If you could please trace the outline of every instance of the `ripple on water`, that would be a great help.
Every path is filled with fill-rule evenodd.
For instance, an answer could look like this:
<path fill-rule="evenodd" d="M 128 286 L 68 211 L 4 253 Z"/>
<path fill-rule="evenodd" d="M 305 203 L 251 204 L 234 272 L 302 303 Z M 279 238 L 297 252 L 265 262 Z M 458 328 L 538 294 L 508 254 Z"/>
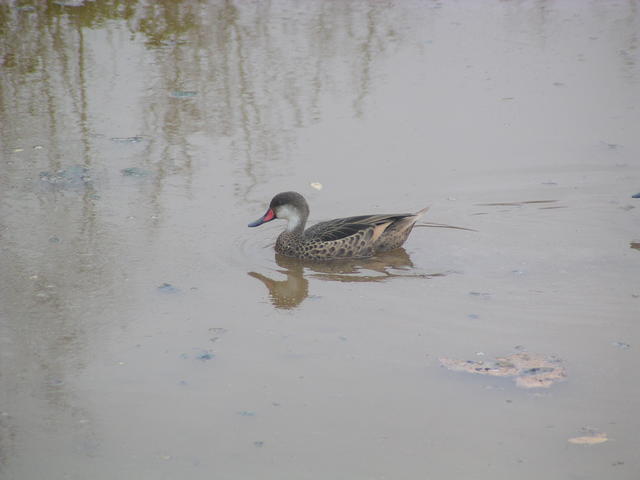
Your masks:
<path fill-rule="evenodd" d="M 275 239 L 280 229 L 272 227 L 263 228 L 258 234 L 255 229 L 246 228 L 246 232 L 236 238 L 233 243 L 232 254 L 224 257 L 224 260 L 232 266 L 244 268 L 248 270 L 262 269 L 277 270 L 278 267 L 274 260 L 274 251 Z"/>

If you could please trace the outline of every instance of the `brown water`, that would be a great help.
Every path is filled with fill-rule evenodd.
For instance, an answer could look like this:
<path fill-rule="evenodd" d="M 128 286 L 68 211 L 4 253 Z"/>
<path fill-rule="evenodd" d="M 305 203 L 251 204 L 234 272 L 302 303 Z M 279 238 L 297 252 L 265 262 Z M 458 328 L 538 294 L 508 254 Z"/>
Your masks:
<path fill-rule="evenodd" d="M 640 471 L 640 199 L 630 198 L 640 191 L 640 3 L 636 1 L 266 2 L 90 1 L 34 2 L 2 1 L 0 8 L 0 479 L 401 479 L 637 479 Z M 432 206 L 424 221 L 475 229 L 416 228 L 403 249 L 373 259 L 329 264 L 306 264 L 275 256 L 271 245 L 282 226 L 277 221 L 253 230 L 245 225 L 262 214 L 273 193 L 295 189 L 309 198 L 312 221 L 354 214 L 404 212 Z M 562 358 L 568 379 L 547 389 L 522 390 L 510 379 L 451 372 L 439 366 L 438 357 L 486 360 L 524 350 Z M 605 432 L 609 441 L 595 445 L 573 445 L 569 438 Z"/>

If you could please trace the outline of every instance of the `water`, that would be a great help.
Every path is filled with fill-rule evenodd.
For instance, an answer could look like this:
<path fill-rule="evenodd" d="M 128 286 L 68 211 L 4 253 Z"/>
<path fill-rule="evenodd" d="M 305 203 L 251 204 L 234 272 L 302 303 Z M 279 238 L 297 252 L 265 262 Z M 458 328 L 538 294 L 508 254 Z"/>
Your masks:
<path fill-rule="evenodd" d="M 637 478 L 640 335 L 639 231 L 640 141 L 638 38 L 640 5 L 637 1 L 578 2 L 569 0 L 486 2 L 139 2 L 133 1 L 3 2 L 0 7 L 0 473 L 2 479 L 241 479 L 573 478 Z M 423 221 L 470 229 L 416 227 L 403 249 L 374 258 L 334 263 L 302 263 L 273 254 L 278 221 L 250 230 L 245 225 L 263 213 L 272 195 L 296 189 L 309 199 L 312 222 L 349 215 L 414 211 L 431 206 Z M 512 379 L 447 371 L 437 359 L 489 360 L 524 351 L 561 359 L 568 379 L 547 389 L 520 390 Z M 573 445 L 568 439 L 605 433 L 609 441 L 595 445 Z"/>

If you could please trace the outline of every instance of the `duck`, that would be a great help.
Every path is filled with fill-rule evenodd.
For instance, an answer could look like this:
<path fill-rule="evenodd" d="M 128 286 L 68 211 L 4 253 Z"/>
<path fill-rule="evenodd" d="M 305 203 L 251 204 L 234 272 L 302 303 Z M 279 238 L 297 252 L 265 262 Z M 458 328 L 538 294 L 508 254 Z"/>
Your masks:
<path fill-rule="evenodd" d="M 287 223 L 286 228 L 278 236 L 275 245 L 275 251 L 283 256 L 314 260 L 325 260 L 345 258 L 363 258 L 398 248 L 404 244 L 418 219 L 427 212 L 428 207 L 413 213 L 361 215 L 330 220 L 318 223 L 305 230 L 306 223 L 310 212 L 307 201 L 300 193 L 289 191 L 279 193 L 273 197 L 265 214 L 253 222 L 249 223 L 248 227 L 256 227 L 276 219 L 284 219 Z"/>

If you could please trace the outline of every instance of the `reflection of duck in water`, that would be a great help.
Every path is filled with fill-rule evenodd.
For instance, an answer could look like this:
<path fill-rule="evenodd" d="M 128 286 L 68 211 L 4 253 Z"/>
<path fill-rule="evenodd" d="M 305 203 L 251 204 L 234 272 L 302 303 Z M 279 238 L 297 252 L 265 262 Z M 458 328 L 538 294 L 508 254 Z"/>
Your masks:
<path fill-rule="evenodd" d="M 407 277 L 428 278 L 443 275 L 436 274 L 412 273 L 413 263 L 404 248 L 398 248 L 391 251 L 378 254 L 374 257 L 354 259 L 347 259 L 336 262 L 322 262 L 304 263 L 308 270 L 312 271 L 311 276 L 318 279 L 345 282 L 379 282 L 398 277 Z"/>
<path fill-rule="evenodd" d="M 316 260 L 322 260 L 340 258 L 356 258 L 369 257 L 377 253 L 390 251 L 399 247 L 405 242 L 415 223 L 427 210 L 426 208 L 414 214 L 364 215 L 337 219 L 319 223 L 305 230 L 305 226 L 309 213 L 309 207 L 303 196 L 295 192 L 284 192 L 278 194 L 272 199 L 268 210 L 261 218 L 249 224 L 250 228 L 278 218 L 287 220 L 287 229 L 278 236 L 275 247 L 275 251 L 285 256 Z"/>
<path fill-rule="evenodd" d="M 278 281 L 256 272 L 248 272 L 249 275 L 261 281 L 268 288 L 272 304 L 277 308 L 289 309 L 297 307 L 308 295 L 308 281 L 303 274 L 303 265 L 300 263 L 290 265 L 282 264 L 279 258 L 286 258 L 276 254 L 276 261 L 283 269 L 278 271 L 286 275 L 286 280 L 282 280 Z"/>
<path fill-rule="evenodd" d="M 315 279 L 345 282 L 378 282 L 397 277 L 408 277 L 429 278 L 445 274 L 434 274 L 402 273 L 412 268 L 413 264 L 407 252 L 401 247 L 390 252 L 379 254 L 372 258 L 346 259 L 333 262 L 313 261 L 307 261 L 276 254 L 276 263 L 283 269 L 278 272 L 286 275 L 286 280 L 278 281 L 259 273 L 249 271 L 249 275 L 262 281 L 269 290 L 271 301 L 276 308 L 288 309 L 296 307 L 308 297 L 308 281 L 305 277 L 305 268 Z M 372 274 L 362 274 L 363 269 Z"/>

